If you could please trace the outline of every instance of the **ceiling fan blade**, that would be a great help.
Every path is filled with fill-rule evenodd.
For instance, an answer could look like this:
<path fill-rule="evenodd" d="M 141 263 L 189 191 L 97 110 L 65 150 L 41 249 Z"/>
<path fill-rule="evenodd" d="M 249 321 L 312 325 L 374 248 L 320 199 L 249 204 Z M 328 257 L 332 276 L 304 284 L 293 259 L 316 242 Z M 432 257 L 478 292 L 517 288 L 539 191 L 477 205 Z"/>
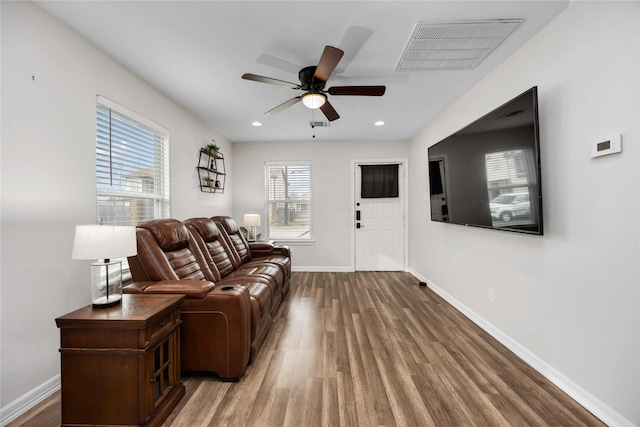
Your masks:
<path fill-rule="evenodd" d="M 257 63 L 265 65 L 284 71 L 297 75 L 300 69 L 304 68 L 301 66 L 285 60 L 268 54 L 262 54 L 256 61 Z"/>
<path fill-rule="evenodd" d="M 274 115 L 294 105 L 299 102 L 300 102 L 302 96 L 298 96 L 291 99 L 266 112 L 264 113 L 267 115 Z"/>
<path fill-rule="evenodd" d="M 342 73 L 345 71 L 366 43 L 373 33 L 373 30 L 364 27 L 354 26 L 350 26 L 347 30 L 338 47 L 346 53 L 341 60 L 339 65 L 334 72 L 337 74 Z"/>
<path fill-rule="evenodd" d="M 326 46 L 321 57 L 314 74 L 314 79 L 319 80 L 326 82 L 329 78 L 335 69 L 338 63 L 344 54 L 343 50 L 330 46 Z"/>
<path fill-rule="evenodd" d="M 329 121 L 333 121 L 339 119 L 340 117 L 339 115 L 333 107 L 327 100 L 320 108 L 320 109 Z"/>
<path fill-rule="evenodd" d="M 272 78 L 247 73 L 242 76 L 243 79 L 248 80 L 276 85 L 289 87 L 293 89 L 298 88 L 298 84 Z"/>
<path fill-rule="evenodd" d="M 342 95 L 365 96 L 382 96 L 386 90 L 386 86 L 338 86 L 329 88 L 327 92 L 331 95 Z"/>

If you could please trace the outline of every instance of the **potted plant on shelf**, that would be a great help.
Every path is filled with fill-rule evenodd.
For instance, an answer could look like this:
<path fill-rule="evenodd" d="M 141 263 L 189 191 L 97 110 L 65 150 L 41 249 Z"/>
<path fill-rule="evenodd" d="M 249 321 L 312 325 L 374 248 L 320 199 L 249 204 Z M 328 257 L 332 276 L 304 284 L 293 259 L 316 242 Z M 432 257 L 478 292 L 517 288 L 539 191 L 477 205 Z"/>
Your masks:
<path fill-rule="evenodd" d="M 215 187 L 215 180 L 212 178 L 208 176 L 207 176 L 203 178 L 203 180 L 207 186 L 211 187 Z"/>
<path fill-rule="evenodd" d="M 220 147 L 217 144 L 216 145 L 214 140 L 212 140 L 212 143 L 206 145 L 205 149 L 213 153 L 217 153 L 219 151 Z"/>

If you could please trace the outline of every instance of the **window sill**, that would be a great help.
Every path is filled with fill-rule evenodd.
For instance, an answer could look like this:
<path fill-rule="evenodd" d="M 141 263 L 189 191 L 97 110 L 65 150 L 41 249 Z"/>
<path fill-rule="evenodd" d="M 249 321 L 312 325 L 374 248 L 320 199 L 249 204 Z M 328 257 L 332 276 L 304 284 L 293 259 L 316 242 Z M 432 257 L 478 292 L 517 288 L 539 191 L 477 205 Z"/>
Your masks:
<path fill-rule="evenodd" d="M 275 239 L 271 239 L 268 241 L 273 242 L 274 246 L 275 245 L 302 246 L 308 246 L 313 245 L 315 244 L 315 240 L 297 240 Z"/>

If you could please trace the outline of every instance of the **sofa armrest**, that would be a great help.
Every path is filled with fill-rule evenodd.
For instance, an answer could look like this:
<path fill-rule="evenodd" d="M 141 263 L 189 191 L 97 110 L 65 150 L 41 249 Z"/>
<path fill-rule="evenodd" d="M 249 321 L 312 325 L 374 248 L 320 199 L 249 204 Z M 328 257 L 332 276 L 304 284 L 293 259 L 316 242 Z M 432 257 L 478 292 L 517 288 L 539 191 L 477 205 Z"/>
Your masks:
<path fill-rule="evenodd" d="M 273 254 L 275 254 L 290 257 L 291 255 L 290 248 L 287 246 L 275 246 L 273 249 Z"/>
<path fill-rule="evenodd" d="M 290 249 L 286 246 L 276 246 L 270 243 L 266 242 L 250 242 L 249 245 L 252 255 L 252 257 L 262 257 L 270 255 L 275 255 L 290 256 Z"/>
<path fill-rule="evenodd" d="M 202 299 L 208 295 L 215 287 L 214 283 L 209 281 L 195 280 L 167 280 L 154 282 L 150 281 L 144 282 L 135 282 L 123 288 L 123 292 L 129 294 L 149 293 L 158 294 L 178 294 L 185 295 L 187 299 Z"/>
<path fill-rule="evenodd" d="M 273 250 L 274 246 L 272 243 L 266 242 L 248 242 L 251 251 L 265 251 L 270 253 Z"/>

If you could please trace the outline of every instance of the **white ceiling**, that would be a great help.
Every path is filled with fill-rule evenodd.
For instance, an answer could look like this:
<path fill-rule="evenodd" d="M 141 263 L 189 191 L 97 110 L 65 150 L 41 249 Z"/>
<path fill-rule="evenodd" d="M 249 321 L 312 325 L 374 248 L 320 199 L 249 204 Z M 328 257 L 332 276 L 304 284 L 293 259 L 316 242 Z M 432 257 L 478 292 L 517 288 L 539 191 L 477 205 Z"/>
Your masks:
<path fill-rule="evenodd" d="M 241 79 L 243 73 L 252 73 L 297 83 L 297 71 L 304 66 L 316 65 L 326 44 L 343 49 L 346 53 L 327 85 L 387 85 L 384 97 L 328 97 L 341 117 L 326 128 L 315 128 L 318 140 L 405 140 L 411 137 L 567 7 L 570 1 L 308 1 L 41 1 L 37 3 L 143 79 L 183 106 L 231 141 L 302 141 L 311 139 L 312 112 L 300 103 L 274 116 L 265 116 L 264 112 L 301 93 L 285 87 L 265 84 Z M 518 18 L 525 20 L 486 60 L 472 70 L 410 71 L 398 72 L 394 71 L 416 24 Z M 313 120 L 326 121 L 321 111 L 315 110 Z M 386 126 L 377 127 L 372 124 L 378 120 L 386 121 Z M 260 120 L 264 125 L 258 128 L 250 124 Z"/>

